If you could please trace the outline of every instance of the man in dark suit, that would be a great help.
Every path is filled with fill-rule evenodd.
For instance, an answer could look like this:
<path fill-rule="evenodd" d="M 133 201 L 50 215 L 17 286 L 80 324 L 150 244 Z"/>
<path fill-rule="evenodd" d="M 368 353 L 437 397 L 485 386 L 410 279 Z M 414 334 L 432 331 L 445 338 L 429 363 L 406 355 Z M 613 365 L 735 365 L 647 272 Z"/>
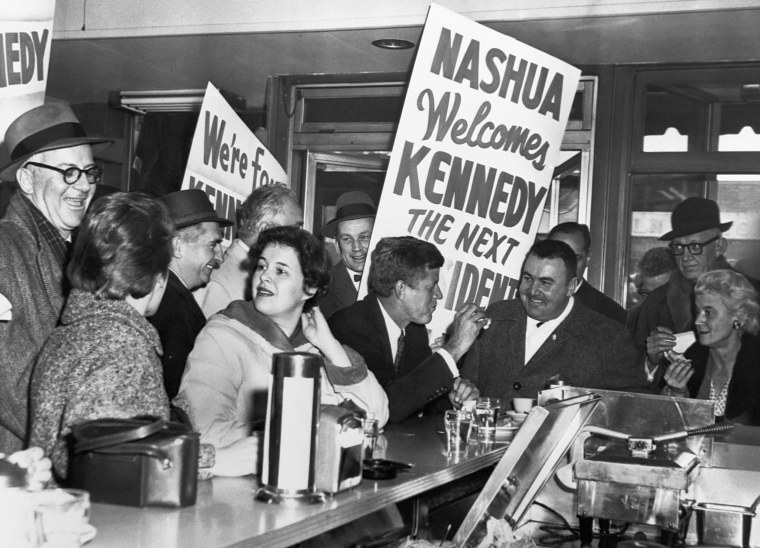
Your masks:
<path fill-rule="evenodd" d="M 481 309 L 472 304 L 464 305 L 456 314 L 450 336 L 444 345 L 433 353 L 430 348 L 425 324 L 430 322 L 438 300 L 442 297 L 438 284 L 439 270 L 445 260 L 433 244 L 411 237 L 382 238 L 373 252 L 369 276 L 369 295 L 362 300 L 335 313 L 329 320 L 330 328 L 337 339 L 360 353 L 388 395 L 390 421 L 399 423 L 447 394 L 450 402 L 456 406 L 468 399 L 477 398 L 478 393 L 470 382 L 460 377 L 456 363 L 469 348 L 487 321 Z"/>
<path fill-rule="evenodd" d="M 331 279 L 327 293 L 320 301 L 320 309 L 328 320 L 335 312 L 356 302 L 359 284 L 363 272 L 376 214 L 375 204 L 367 194 L 357 191 L 343 193 L 337 200 L 335 217 L 323 226 L 322 232 L 327 237 L 335 239 L 335 247 L 341 259 L 331 270 Z"/>
<path fill-rule="evenodd" d="M 646 391 L 646 382 L 639 356 L 628 333 L 623 326 L 589 309 L 574 299 L 577 266 L 575 254 L 569 246 L 560 241 L 546 240 L 534 244 L 526 258 L 520 279 L 519 298 L 492 304 L 485 312 L 492 322 L 490 328 L 479 337 L 466 356 L 462 374 L 476 384 L 482 395 L 502 398 L 508 401 L 515 397 L 535 397 L 550 377 L 560 374 L 575 386 L 600 389 Z"/>
<path fill-rule="evenodd" d="M 577 285 L 574 298 L 589 308 L 615 321 L 624 326 L 626 322 L 626 313 L 622 306 L 595 288 L 583 277 L 592 255 L 590 232 L 587 225 L 574 222 L 566 222 L 557 225 L 552 229 L 546 239 L 563 241 L 572 249 L 576 256 L 577 266 L 576 274 L 577 280 Z"/>
<path fill-rule="evenodd" d="M 195 339 L 207 321 L 191 290 L 208 283 L 213 270 L 219 267 L 223 261 L 220 245 L 222 241 L 221 227 L 232 225 L 231 221 L 218 217 L 205 192 L 198 189 L 189 189 L 171 193 L 161 198 L 168 209 L 175 226 L 173 241 L 173 255 L 170 262 L 167 287 L 158 310 L 149 320 L 157 329 L 163 349 L 162 363 L 165 387 L 170 400 L 177 394 L 187 358 L 194 345 Z"/>

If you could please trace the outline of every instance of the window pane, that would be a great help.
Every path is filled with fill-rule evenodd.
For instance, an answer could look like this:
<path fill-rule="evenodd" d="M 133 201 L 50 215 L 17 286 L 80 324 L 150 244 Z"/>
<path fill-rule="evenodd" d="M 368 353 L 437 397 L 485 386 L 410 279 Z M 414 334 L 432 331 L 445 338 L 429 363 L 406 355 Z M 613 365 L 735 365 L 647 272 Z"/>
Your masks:
<path fill-rule="evenodd" d="M 655 85 L 646 86 L 645 120 L 643 152 L 682 152 L 698 150 L 704 150 L 704 140 L 709 112 L 709 104 L 684 92 L 687 86 L 673 85 L 666 87 Z"/>
<path fill-rule="evenodd" d="M 686 198 L 694 196 L 703 197 L 708 196 L 717 201 L 721 211 L 721 222 L 733 221 L 733 226 L 723 234 L 729 242 L 726 257 L 731 265 L 741 272 L 755 278 L 760 277 L 760 212 L 756 206 L 760 201 L 760 174 L 744 175 L 697 175 L 693 174 L 670 175 L 632 175 L 630 255 L 627 273 L 628 286 L 626 303 L 628 308 L 641 302 L 636 290 L 639 260 L 649 248 L 668 244 L 657 239 L 670 230 L 670 215 L 675 206 Z"/>

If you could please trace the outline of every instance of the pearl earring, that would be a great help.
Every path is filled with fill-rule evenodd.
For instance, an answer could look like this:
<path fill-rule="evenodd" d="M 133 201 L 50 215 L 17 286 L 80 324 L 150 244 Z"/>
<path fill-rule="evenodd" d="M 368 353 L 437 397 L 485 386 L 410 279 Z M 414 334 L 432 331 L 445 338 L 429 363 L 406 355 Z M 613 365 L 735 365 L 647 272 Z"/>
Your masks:
<path fill-rule="evenodd" d="M 738 330 L 741 326 L 741 323 L 737 320 L 733 320 L 732 325 L 732 326 L 734 330 Z"/>

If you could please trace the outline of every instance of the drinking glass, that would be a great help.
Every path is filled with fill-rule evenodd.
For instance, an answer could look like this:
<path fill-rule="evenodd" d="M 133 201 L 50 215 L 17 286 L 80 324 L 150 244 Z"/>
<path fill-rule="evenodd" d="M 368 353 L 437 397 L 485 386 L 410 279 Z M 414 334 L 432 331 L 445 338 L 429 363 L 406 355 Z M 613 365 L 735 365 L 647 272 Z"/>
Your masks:
<path fill-rule="evenodd" d="M 81 546 L 81 540 L 88 527 L 90 506 L 89 492 L 78 489 L 49 489 L 36 494 L 35 511 L 35 523 L 39 548 L 77 548 Z"/>
<path fill-rule="evenodd" d="M 371 418 L 363 419 L 364 444 L 363 442 L 363 459 L 373 459 L 376 445 L 379 433 L 379 424 L 377 419 Z"/>
<path fill-rule="evenodd" d="M 447 454 L 461 453 L 465 451 L 469 436 L 472 419 L 469 413 L 456 410 L 447 410 L 444 415 L 445 426 L 447 441 Z"/>
<path fill-rule="evenodd" d="M 501 408 L 501 401 L 497 398 L 484 397 L 479 398 L 475 410 L 475 419 L 478 431 L 478 442 L 491 442 L 495 441 L 495 430 Z"/>

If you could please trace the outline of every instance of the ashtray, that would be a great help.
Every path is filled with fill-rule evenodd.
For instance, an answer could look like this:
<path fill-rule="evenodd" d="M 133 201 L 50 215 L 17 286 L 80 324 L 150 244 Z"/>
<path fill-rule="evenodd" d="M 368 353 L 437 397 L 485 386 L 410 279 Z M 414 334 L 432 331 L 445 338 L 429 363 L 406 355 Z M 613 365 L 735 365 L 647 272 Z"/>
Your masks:
<path fill-rule="evenodd" d="M 363 478 L 368 479 L 379 480 L 392 479 L 396 478 L 399 470 L 411 469 L 412 465 L 383 459 L 365 459 L 363 462 Z"/>

